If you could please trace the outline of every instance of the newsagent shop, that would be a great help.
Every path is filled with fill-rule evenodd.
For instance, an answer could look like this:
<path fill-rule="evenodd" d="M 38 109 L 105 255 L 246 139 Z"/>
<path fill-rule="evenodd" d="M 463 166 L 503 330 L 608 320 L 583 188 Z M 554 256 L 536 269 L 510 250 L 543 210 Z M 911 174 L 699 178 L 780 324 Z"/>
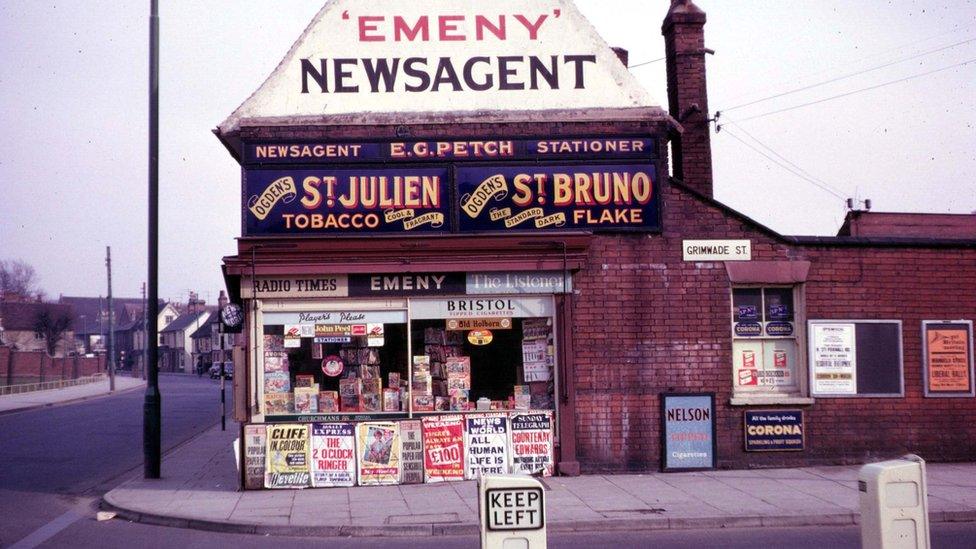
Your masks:
<path fill-rule="evenodd" d="M 322 487 L 451 481 L 498 473 L 568 475 L 602 471 L 682 470 L 846 463 L 913 452 L 933 461 L 976 457 L 972 319 L 976 314 L 976 231 L 929 232 L 931 217 L 913 215 L 918 231 L 904 237 L 873 226 L 867 237 L 855 230 L 880 214 L 851 215 L 840 237 L 782 236 L 713 199 L 702 12 L 690 1 L 674 1 L 662 25 L 667 49 L 668 111 L 655 102 L 628 72 L 626 54 L 609 46 L 568 0 L 398 3 L 327 2 L 267 80 L 214 131 L 241 167 L 241 231 L 237 254 L 223 259 L 228 291 L 242 311 L 247 357 L 234 380 L 235 416 L 241 423 L 242 484 L 246 489 Z"/>

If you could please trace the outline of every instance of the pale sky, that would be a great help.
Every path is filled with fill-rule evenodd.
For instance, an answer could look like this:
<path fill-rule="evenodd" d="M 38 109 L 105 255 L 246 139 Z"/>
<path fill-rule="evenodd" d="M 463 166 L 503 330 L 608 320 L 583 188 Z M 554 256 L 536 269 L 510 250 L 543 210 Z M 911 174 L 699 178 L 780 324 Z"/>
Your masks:
<path fill-rule="evenodd" d="M 707 58 L 710 111 L 724 111 L 720 121 L 727 125 L 713 139 L 715 198 L 783 234 L 834 234 L 844 217 L 844 197 L 871 198 L 874 211 L 966 213 L 976 211 L 976 1 L 819 1 L 701 0 L 697 4 L 708 13 L 705 45 L 717 52 Z M 137 297 L 146 274 L 148 2 L 0 0 L 0 249 L 0 259 L 21 259 L 34 265 L 48 295 L 105 295 L 104 246 L 112 246 L 114 295 Z M 323 3 L 318 0 L 161 0 L 160 297 L 184 300 L 188 290 L 196 290 L 212 304 L 222 284 L 220 257 L 233 254 L 240 229 L 240 168 L 210 131 L 266 79 Z M 631 66 L 664 57 L 660 26 L 668 6 L 667 0 L 580 0 L 576 3 L 610 45 L 629 49 Z M 667 108 L 663 61 L 632 68 L 632 72 L 658 102 Z M 834 82 L 743 107 L 739 105 L 830 80 Z"/>

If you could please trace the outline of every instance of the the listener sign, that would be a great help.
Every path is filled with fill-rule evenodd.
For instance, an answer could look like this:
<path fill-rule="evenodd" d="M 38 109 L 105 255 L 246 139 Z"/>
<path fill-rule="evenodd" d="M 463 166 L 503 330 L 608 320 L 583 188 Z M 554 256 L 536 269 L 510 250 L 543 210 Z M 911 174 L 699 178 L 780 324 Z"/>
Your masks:
<path fill-rule="evenodd" d="M 666 394 L 661 394 L 662 448 L 662 467 L 664 471 L 694 470 L 715 468 L 716 462 L 716 454 L 714 394 Z"/>

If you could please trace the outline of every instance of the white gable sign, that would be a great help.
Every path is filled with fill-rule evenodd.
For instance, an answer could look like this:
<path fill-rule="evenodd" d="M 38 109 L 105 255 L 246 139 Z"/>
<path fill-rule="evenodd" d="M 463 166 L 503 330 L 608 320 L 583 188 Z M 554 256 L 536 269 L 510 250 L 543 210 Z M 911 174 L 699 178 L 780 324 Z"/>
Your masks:
<path fill-rule="evenodd" d="M 569 0 L 495 0 L 491 1 L 427 0 L 423 2 L 332 0 L 325 5 L 265 83 L 221 125 L 222 132 L 232 131 L 242 119 L 305 117 L 360 113 L 498 111 L 650 107 L 655 104 L 589 23 Z"/>

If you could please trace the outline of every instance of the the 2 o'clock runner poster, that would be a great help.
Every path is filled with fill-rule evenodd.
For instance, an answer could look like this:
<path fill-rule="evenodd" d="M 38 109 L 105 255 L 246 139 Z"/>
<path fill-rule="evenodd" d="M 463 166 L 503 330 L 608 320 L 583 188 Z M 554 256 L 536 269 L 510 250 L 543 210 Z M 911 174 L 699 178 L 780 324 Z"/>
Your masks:
<path fill-rule="evenodd" d="M 311 444 L 312 456 L 311 466 L 312 478 L 312 486 L 317 487 L 326 487 L 355 486 L 357 469 L 356 458 L 356 443 L 354 425 L 342 423 L 313 423 Z"/>
<path fill-rule="evenodd" d="M 536 474 L 541 471 L 544 476 L 552 476 L 554 468 L 554 447 L 552 411 L 527 413 L 512 413 L 511 418 L 511 436 L 512 474 Z"/>
<path fill-rule="evenodd" d="M 398 484 L 400 480 L 401 448 L 398 425 L 392 422 L 364 422 L 356 425 L 357 439 L 357 453 L 359 461 L 359 485 L 387 485 Z"/>
<path fill-rule="evenodd" d="M 267 427 L 266 479 L 265 488 L 302 488 L 310 486 L 309 451 L 309 424 L 275 424 Z"/>
<path fill-rule="evenodd" d="M 422 418 L 422 427 L 424 443 L 424 471 L 425 481 L 429 483 L 434 482 L 464 480 L 464 432 L 463 420 L 460 415 L 445 415 L 443 416 L 429 416 Z"/>
<path fill-rule="evenodd" d="M 485 415 L 469 415 L 466 419 L 466 466 L 465 475 L 467 479 L 476 479 L 485 474 L 501 475 L 509 473 L 508 430 L 508 418 L 506 414 L 487 414 Z"/>

